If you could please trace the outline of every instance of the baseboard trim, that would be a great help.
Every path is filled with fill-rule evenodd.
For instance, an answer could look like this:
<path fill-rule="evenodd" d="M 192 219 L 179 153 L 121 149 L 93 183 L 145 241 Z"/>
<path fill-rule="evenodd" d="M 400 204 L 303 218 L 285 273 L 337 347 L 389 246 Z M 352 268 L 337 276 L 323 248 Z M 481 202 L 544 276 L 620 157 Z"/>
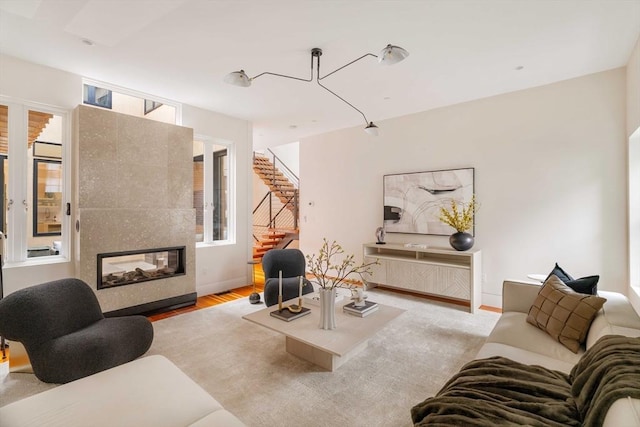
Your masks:
<path fill-rule="evenodd" d="M 378 288 L 383 289 L 394 292 L 413 296 L 436 301 L 460 306 L 470 308 L 470 302 L 468 301 L 458 300 L 450 298 L 417 292 L 410 290 L 397 288 L 384 285 L 377 285 Z"/>
<path fill-rule="evenodd" d="M 105 317 L 114 317 L 134 315 L 145 315 L 167 311 L 194 305 L 197 300 L 197 292 L 187 294 L 152 302 L 115 310 L 103 313 Z"/>

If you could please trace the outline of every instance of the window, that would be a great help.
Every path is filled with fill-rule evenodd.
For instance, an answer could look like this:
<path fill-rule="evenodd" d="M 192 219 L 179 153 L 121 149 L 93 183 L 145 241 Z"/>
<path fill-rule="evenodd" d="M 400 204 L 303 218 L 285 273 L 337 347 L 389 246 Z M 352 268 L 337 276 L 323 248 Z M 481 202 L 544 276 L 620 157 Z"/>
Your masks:
<path fill-rule="evenodd" d="M 159 98 L 155 98 L 145 94 L 108 84 L 84 79 L 83 82 L 83 104 L 109 109 L 117 112 L 134 116 L 148 118 L 152 120 L 173 124 L 181 124 L 181 109 L 180 104 Z"/>
<path fill-rule="evenodd" d="M 629 167 L 628 165 L 629 217 L 629 274 L 631 287 L 640 295 L 640 127 L 629 137 L 628 157 Z"/>
<path fill-rule="evenodd" d="M 32 258 L 47 259 L 61 257 L 68 257 L 70 221 L 67 206 L 70 193 L 70 182 L 66 159 L 70 154 L 69 145 L 68 114 L 65 110 L 40 105 L 36 106 L 0 97 L 0 157 L 1 161 L 0 172 L 2 208 L 2 229 L 7 241 L 5 259 L 9 262 L 22 262 Z"/>
<path fill-rule="evenodd" d="M 193 162 L 194 172 L 193 199 L 196 212 L 196 242 L 212 243 L 217 242 L 233 242 L 235 238 L 235 231 L 233 222 L 235 201 L 234 196 L 234 144 L 226 142 L 214 142 L 204 138 L 198 138 L 194 143 Z"/>
<path fill-rule="evenodd" d="M 57 236 L 61 235 L 61 221 L 63 216 L 62 193 L 62 164 L 61 160 L 52 160 L 34 159 L 33 198 L 33 236 Z"/>
<path fill-rule="evenodd" d="M 85 84 L 83 88 L 83 103 L 88 105 L 92 105 L 108 109 L 112 109 L 112 91 L 107 89 Z"/>

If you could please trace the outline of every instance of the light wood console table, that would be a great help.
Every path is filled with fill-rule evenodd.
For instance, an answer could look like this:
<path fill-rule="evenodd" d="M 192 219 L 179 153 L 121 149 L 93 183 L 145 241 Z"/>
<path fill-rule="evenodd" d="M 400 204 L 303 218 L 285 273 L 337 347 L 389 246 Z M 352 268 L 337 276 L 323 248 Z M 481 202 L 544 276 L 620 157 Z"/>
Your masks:
<path fill-rule="evenodd" d="M 389 243 L 382 245 L 371 243 L 363 244 L 363 254 L 365 262 L 372 262 L 377 258 L 381 264 L 372 266 L 372 275 L 363 276 L 367 282 L 393 288 L 455 300 L 469 302 L 470 313 L 474 313 L 481 304 L 481 251 L 456 251 L 452 249 L 431 247 L 408 247 L 402 244 L 395 244 Z"/>

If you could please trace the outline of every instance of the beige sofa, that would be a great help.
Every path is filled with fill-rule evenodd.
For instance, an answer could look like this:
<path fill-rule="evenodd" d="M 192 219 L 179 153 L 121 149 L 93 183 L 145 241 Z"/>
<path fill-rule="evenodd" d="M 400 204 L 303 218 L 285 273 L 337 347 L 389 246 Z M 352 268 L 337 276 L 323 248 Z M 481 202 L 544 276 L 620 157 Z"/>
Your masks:
<path fill-rule="evenodd" d="M 133 426 L 144 426 L 165 427 L 186 426 L 203 427 L 208 426 L 239 427 L 245 425 L 224 408 L 203 389 L 165 357 L 154 354 L 57 387 L 0 408 L 0 423 L 3 427 L 36 426 L 94 427 Z"/>
<path fill-rule="evenodd" d="M 576 355 L 545 332 L 526 322 L 527 315 L 541 287 L 540 283 L 525 282 L 506 280 L 503 285 L 503 313 L 490 335 L 476 357 L 478 359 L 496 356 L 502 356 L 525 364 L 538 365 L 568 373 L 584 353 L 584 347 Z M 590 348 L 602 336 L 610 334 L 636 337 L 640 336 L 640 318 L 624 295 L 613 292 L 598 291 L 598 295 L 608 299 L 596 316 L 587 335 L 586 348 Z M 616 401 L 609 410 L 605 419 L 604 427 L 640 426 L 640 400 L 627 398 Z"/>

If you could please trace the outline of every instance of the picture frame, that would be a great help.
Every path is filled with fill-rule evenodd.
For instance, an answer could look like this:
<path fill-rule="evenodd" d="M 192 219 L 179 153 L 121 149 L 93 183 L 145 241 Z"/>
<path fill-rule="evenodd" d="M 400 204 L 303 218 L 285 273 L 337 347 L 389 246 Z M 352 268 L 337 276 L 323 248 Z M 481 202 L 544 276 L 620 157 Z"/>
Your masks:
<path fill-rule="evenodd" d="M 475 175 L 475 168 L 460 168 L 440 170 L 383 175 L 383 184 L 384 228 L 387 233 L 438 235 L 449 236 L 457 231 L 451 227 L 441 222 L 439 218 L 441 207 L 451 207 L 451 200 L 466 204 L 470 202 L 475 193 L 474 181 Z M 474 236 L 475 221 L 469 232 Z"/>

